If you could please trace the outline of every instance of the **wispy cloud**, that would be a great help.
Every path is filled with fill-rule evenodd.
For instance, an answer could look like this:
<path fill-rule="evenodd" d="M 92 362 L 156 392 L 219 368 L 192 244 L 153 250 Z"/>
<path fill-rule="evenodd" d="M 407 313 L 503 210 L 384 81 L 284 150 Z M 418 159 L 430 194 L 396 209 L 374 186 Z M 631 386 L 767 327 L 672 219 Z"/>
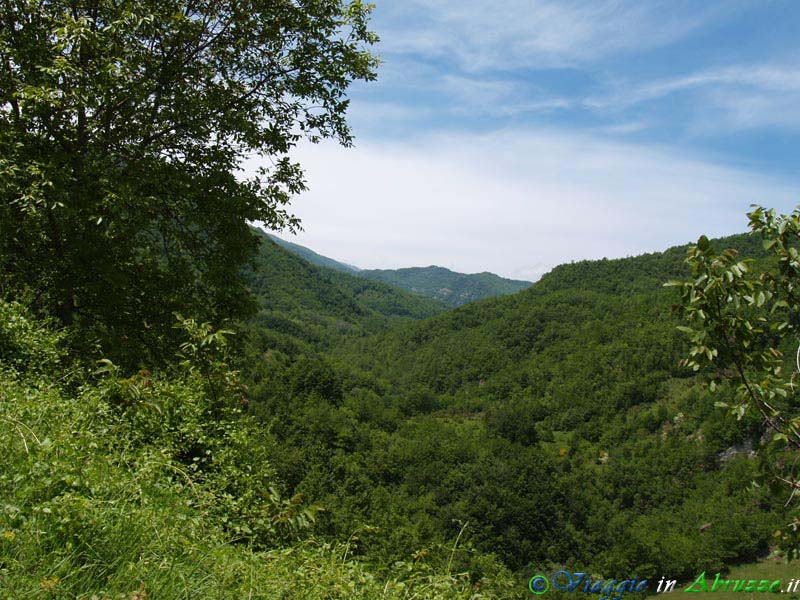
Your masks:
<path fill-rule="evenodd" d="M 445 107 L 451 112 L 474 115 L 515 116 L 535 111 L 539 113 L 570 107 L 574 102 L 565 98 L 551 95 L 541 90 L 531 89 L 532 86 L 523 86 L 512 80 L 490 80 L 454 75 L 445 75 L 442 80 L 438 90 L 452 102 Z"/>
<path fill-rule="evenodd" d="M 761 65 L 737 65 L 711 70 L 707 70 L 688 75 L 657 80 L 633 85 L 618 81 L 617 86 L 626 89 L 604 98 L 587 99 L 587 105 L 604 108 L 613 106 L 624 107 L 685 91 L 723 86 L 757 89 L 778 92 L 800 93 L 800 68 L 793 66 Z"/>
<path fill-rule="evenodd" d="M 625 121 L 602 126 L 595 129 L 597 133 L 613 136 L 622 135 L 626 135 L 640 132 L 647 129 L 649 125 L 647 121 L 643 120 L 633 120 L 631 121 Z"/>
<path fill-rule="evenodd" d="M 449 127 L 459 118 L 464 129 L 476 126 L 486 129 L 515 122 L 524 125 L 563 122 L 568 125 L 579 122 L 597 132 L 616 137 L 653 135 L 664 140 L 669 132 L 710 137 L 732 131 L 777 126 L 800 127 L 800 74 L 788 52 L 756 64 L 727 64 L 717 55 L 714 66 L 703 66 L 703 56 L 674 68 L 668 56 L 678 48 L 701 48 L 720 39 L 697 41 L 728 22 L 740 27 L 759 3 L 751 0 L 699 3 L 693 0 L 510 0 L 494 7 L 478 0 L 408 0 L 378 4 L 377 25 L 383 35 L 384 64 L 377 94 L 360 98 L 364 110 L 374 100 L 379 108 L 395 102 L 419 108 L 419 118 L 409 118 L 409 125 L 428 129 L 435 120 Z M 671 47 L 655 61 L 653 69 L 641 69 L 649 50 Z M 662 74 L 656 79 L 644 79 L 649 72 Z M 623 67 L 631 61 L 641 66 L 633 69 Z M 663 100 L 676 98 L 676 107 Z"/>
<path fill-rule="evenodd" d="M 412 62 L 400 61 L 392 63 L 385 69 L 383 94 L 362 93 L 352 104 L 352 121 L 358 130 L 359 126 L 384 128 L 404 122 L 411 127 L 418 127 L 422 124 L 426 125 L 438 119 L 440 124 L 448 119 L 461 119 L 469 121 L 524 117 L 533 114 L 540 116 L 578 106 L 574 99 L 551 93 L 539 86 L 510 77 L 480 77 L 429 68 L 416 68 Z M 414 71 L 414 79 L 402 78 L 403 69 Z"/>
<path fill-rule="evenodd" d="M 793 65 L 771 64 L 736 65 L 700 71 L 695 73 L 640 83 L 618 81 L 613 84 L 614 91 L 606 95 L 587 98 L 583 104 L 592 109 L 605 112 L 618 113 L 638 105 L 642 105 L 675 95 L 688 94 L 693 101 L 692 105 L 695 116 L 688 124 L 695 132 L 716 132 L 721 129 L 734 130 L 774 125 L 794 127 L 800 127 L 800 68 Z"/>
<path fill-rule="evenodd" d="M 383 50 L 390 53 L 412 53 L 451 60 L 468 72 L 489 69 L 538 68 L 563 66 L 585 61 L 596 61 L 616 52 L 647 49 L 674 42 L 712 20 L 736 11 L 745 3 L 740 1 L 721 4 L 700 3 L 687 0 L 655 0 L 648 2 L 628 0 L 509 0 L 500 4 L 492 4 L 478 0 L 404 0 L 395 4 L 379 6 L 378 15 L 385 28 Z"/>

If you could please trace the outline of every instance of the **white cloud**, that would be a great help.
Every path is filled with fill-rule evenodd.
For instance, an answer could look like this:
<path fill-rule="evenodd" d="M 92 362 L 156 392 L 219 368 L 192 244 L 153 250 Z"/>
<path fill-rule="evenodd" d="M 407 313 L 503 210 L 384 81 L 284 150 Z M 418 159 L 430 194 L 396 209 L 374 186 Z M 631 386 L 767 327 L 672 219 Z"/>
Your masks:
<path fill-rule="evenodd" d="M 560 263 L 586 258 L 617 257 L 657 250 L 696 239 L 700 234 L 719 235 L 745 230 L 748 205 L 757 202 L 789 211 L 800 198 L 798 183 L 779 180 L 693 159 L 673 150 L 649 146 L 609 142 L 600 137 L 561 131 L 533 130 L 480 135 L 466 134 L 432 136 L 412 142 L 363 142 L 355 149 L 345 150 L 332 145 L 304 146 L 296 156 L 306 168 L 312 190 L 296 200 L 293 207 L 306 229 L 295 240 L 323 254 L 365 268 L 391 268 L 436 264 L 464 272 L 490 271 L 506 276 L 530 279 Z"/>
<path fill-rule="evenodd" d="M 456 60 L 461 68 L 470 71 L 500 68 L 564 66 L 587 60 L 596 60 L 620 51 L 649 49 L 673 42 L 712 20 L 739 9 L 743 2 L 729 2 L 719 6 L 683 0 L 654 0 L 647 2 L 628 0 L 511 0 L 500 3 L 488 3 L 484 0 L 400 0 L 379 5 L 376 14 L 377 26 L 383 37 L 382 51 L 392 53 L 418 53 L 427 56 Z"/>
<path fill-rule="evenodd" d="M 617 135 L 626 135 L 640 132 L 648 128 L 649 125 L 647 121 L 641 120 L 636 120 L 632 121 L 624 121 L 622 122 L 595 128 L 595 131 L 605 134 L 614 136 Z"/>
<path fill-rule="evenodd" d="M 627 84 L 617 84 L 626 90 L 608 97 L 588 100 L 587 104 L 600 107 L 619 106 L 629 106 L 646 101 L 660 98 L 675 93 L 698 88 L 727 86 L 762 89 L 777 92 L 791 92 L 796 93 L 800 91 L 800 68 L 782 66 L 768 65 L 739 65 L 703 71 L 694 74 L 648 82 L 637 86 L 631 86 Z"/>
<path fill-rule="evenodd" d="M 646 103 L 679 93 L 693 93 L 693 105 L 696 115 L 693 122 L 688 124 L 695 133 L 717 132 L 721 130 L 732 131 L 767 126 L 800 127 L 800 69 L 793 65 L 773 64 L 757 64 L 753 65 L 736 65 L 701 71 L 696 73 L 637 84 L 618 81 L 613 86 L 617 90 L 609 95 L 586 99 L 583 105 L 596 110 L 618 112 L 639 104 Z"/>
<path fill-rule="evenodd" d="M 540 91 L 532 92 L 512 80 L 489 80 L 453 75 L 445 75 L 438 86 L 439 90 L 450 99 L 450 103 L 443 111 L 458 114 L 466 114 L 474 117 L 489 116 L 514 116 L 535 112 L 540 114 L 554 110 L 568 108 L 573 104 L 569 99 L 544 94 Z"/>
<path fill-rule="evenodd" d="M 493 77 L 483 77 L 458 73 L 434 68 L 411 61 L 396 58 L 388 60 L 382 67 L 377 88 L 360 87 L 351 106 L 350 115 L 354 126 L 371 126 L 404 121 L 411 123 L 433 117 L 470 117 L 474 118 L 515 117 L 532 113 L 538 115 L 576 106 L 575 100 L 551 93 L 527 81 L 500 75 Z"/>

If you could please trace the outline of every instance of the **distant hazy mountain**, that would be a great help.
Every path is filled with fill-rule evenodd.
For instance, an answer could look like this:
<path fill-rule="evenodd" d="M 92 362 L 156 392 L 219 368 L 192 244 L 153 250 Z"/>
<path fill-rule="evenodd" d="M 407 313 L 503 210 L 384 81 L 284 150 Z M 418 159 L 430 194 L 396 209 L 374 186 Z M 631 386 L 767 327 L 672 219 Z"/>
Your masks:
<path fill-rule="evenodd" d="M 345 273 L 393 285 L 420 295 L 439 300 L 455 307 L 486 298 L 513 294 L 531 286 L 532 282 L 506 279 L 491 273 L 466 274 L 458 273 L 438 266 L 406 268 L 394 270 L 363 270 L 321 255 L 306 247 L 284 240 L 266 232 L 266 236 L 282 247 L 299 256 L 314 265 L 326 267 Z"/>
<path fill-rule="evenodd" d="M 355 274 L 359 272 L 358 268 L 321 255 L 306 247 L 290 242 L 284 240 L 276 236 L 262 231 L 265 235 L 280 246 L 299 256 L 312 264 L 329 268 L 342 272 L 351 274 Z"/>
<path fill-rule="evenodd" d="M 472 274 L 457 273 L 442 267 L 430 266 L 389 270 L 362 270 L 358 272 L 360 276 L 394 285 L 413 292 L 440 300 L 452 306 L 459 306 L 486 298 L 513 294 L 530 287 L 532 283 L 527 281 L 509 280 L 487 272 Z"/>

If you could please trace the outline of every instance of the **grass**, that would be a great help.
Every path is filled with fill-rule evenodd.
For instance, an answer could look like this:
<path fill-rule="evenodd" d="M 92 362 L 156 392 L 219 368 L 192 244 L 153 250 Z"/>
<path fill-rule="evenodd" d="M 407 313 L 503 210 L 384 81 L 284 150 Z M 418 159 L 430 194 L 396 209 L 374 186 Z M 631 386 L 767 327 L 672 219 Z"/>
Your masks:
<path fill-rule="evenodd" d="M 46 335 L 14 308 L 0 324 L 0 600 L 412 600 L 488 600 L 505 597 L 511 582 L 471 582 L 467 574 L 451 573 L 411 560 L 377 572 L 347 554 L 343 545 L 314 539 L 298 530 L 290 537 L 249 539 L 246 530 L 232 527 L 240 497 L 251 498 L 267 524 L 281 518 L 256 492 L 265 487 L 256 465 L 261 462 L 254 445 L 257 441 L 239 418 L 223 423 L 207 416 L 203 382 L 193 375 L 82 378 L 65 382 L 56 362 L 55 337 Z M 215 458 L 205 472 L 180 458 L 198 444 Z M 29 369 L 33 355 L 41 368 Z M 0 317 L 10 308 L 0 302 Z"/>

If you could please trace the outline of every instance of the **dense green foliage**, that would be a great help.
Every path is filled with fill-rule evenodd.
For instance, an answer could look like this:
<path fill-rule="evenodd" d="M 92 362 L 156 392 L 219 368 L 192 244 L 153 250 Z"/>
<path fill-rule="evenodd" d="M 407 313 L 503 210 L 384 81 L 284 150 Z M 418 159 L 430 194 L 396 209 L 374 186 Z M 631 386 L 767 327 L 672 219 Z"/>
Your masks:
<path fill-rule="evenodd" d="M 733 401 L 717 403 L 739 419 L 754 411 L 765 423 L 772 443 L 760 453 L 765 467 L 765 481 L 786 495 L 786 505 L 792 505 L 798 488 L 795 469 L 800 448 L 800 418 L 794 380 L 800 369 L 800 354 L 798 333 L 800 300 L 796 289 L 800 275 L 800 208 L 790 215 L 779 215 L 773 210 L 757 207 L 749 214 L 751 230 L 763 240 L 763 246 L 772 259 L 767 268 L 754 271 L 753 261 L 730 249 L 719 250 L 704 236 L 689 249 L 687 261 L 692 267 L 691 279 L 670 283 L 681 290 L 681 313 L 690 326 L 679 327 L 690 337 L 691 345 L 685 363 L 695 371 L 704 370 L 711 375 L 711 387 L 730 386 L 734 388 Z M 795 509 L 791 521 L 780 534 L 781 546 L 791 558 L 800 555 L 800 520 Z"/>
<path fill-rule="evenodd" d="M 587 261 L 558 267 L 534 285 L 436 268 L 348 273 L 311 264 L 247 225 L 258 220 L 270 227 L 297 224 L 284 205 L 306 185 L 287 153 L 303 138 L 333 137 L 349 145 L 345 92 L 353 80 L 370 80 L 377 61 L 365 50 L 376 38 L 365 26 L 370 7 L 358 1 L 13 1 L 0 3 L 0 452 L 0 595 L 4 598 L 120 599 L 241 598 L 489 599 L 527 596 L 526 577 L 563 567 L 614 577 L 684 577 L 757 558 L 769 550 L 773 532 L 788 520 L 783 498 L 750 483 L 760 476 L 759 462 L 785 468 L 784 458 L 770 453 L 765 417 L 782 438 L 794 442 L 798 431 L 785 378 L 778 383 L 786 332 L 796 329 L 799 216 L 750 215 L 777 242 L 765 248 L 750 235 L 720 241 L 754 260 L 745 272 L 735 252 L 714 253 L 707 239 L 688 251 L 693 271 L 684 262 L 686 247 L 624 260 Z M 723 384 L 716 395 L 678 360 L 689 352 L 691 366 L 737 367 L 740 376 L 768 374 L 745 392 L 761 413 L 744 410 L 742 391 Z M 676 330 L 675 293 L 663 282 L 693 276 L 682 297 L 696 323 L 689 346 Z M 245 180 L 236 171 L 248 154 L 272 159 L 272 169 Z M 714 401 L 728 402 L 741 421 L 722 419 Z M 774 329 L 759 331 L 760 319 L 773 319 Z"/>
<path fill-rule="evenodd" d="M 759 470 L 744 448 L 759 446 L 764 427 L 754 418 L 740 424 L 723 420 L 705 386 L 677 363 L 685 351 L 671 307 L 676 298 L 663 282 L 686 274 L 685 247 L 665 252 L 622 260 L 584 262 L 560 266 L 522 294 L 472 304 L 433 318 L 368 337 L 351 337 L 344 347 L 301 346 L 264 338 L 249 348 L 250 410 L 278 440 L 274 463 L 292 490 L 313 498 L 327 509 L 315 526 L 320 534 L 335 537 L 360 530 L 357 552 L 385 564 L 425 547 L 426 554 L 444 560 L 448 541 L 464 527 L 458 564 L 478 576 L 494 573 L 496 557 L 522 575 L 546 565 L 586 568 L 610 576 L 669 574 L 681 576 L 756 557 L 767 550 L 781 507 L 764 491 L 747 490 Z M 760 258 L 764 251 L 749 236 L 738 236 L 724 241 Z"/>
<path fill-rule="evenodd" d="M 171 326 L 175 310 L 214 320 L 245 314 L 249 305 L 237 271 L 252 255 L 255 243 L 246 223 L 258 220 L 271 226 L 296 224 L 283 205 L 305 187 L 302 171 L 287 156 L 300 139 L 331 137 L 348 146 L 351 139 L 345 116 L 348 101 L 344 94 L 352 81 L 374 79 L 376 59 L 365 50 L 377 38 L 366 28 L 369 7 L 359 1 L 276 2 L 260 0 L 121 2 L 106 0 L 17 0 L 0 3 L 0 270 L 3 296 L 29 290 L 32 301 L 72 328 L 73 345 L 85 350 L 99 343 L 115 359 L 136 368 L 136 360 L 167 361 L 174 347 Z M 270 166 L 248 180 L 236 175 L 243 159 L 261 155 Z"/>
<path fill-rule="evenodd" d="M 358 274 L 363 277 L 391 284 L 416 293 L 443 301 L 451 306 L 456 307 L 482 299 L 512 294 L 530 287 L 531 282 L 506 279 L 487 272 L 472 274 L 457 273 L 443 267 L 429 266 L 397 269 L 393 270 L 361 270 Z"/>
<path fill-rule="evenodd" d="M 288 590 L 285 597 L 510 598 L 525 595 L 525 578 L 544 569 L 584 569 L 610 577 L 689 576 L 762 556 L 783 516 L 781 505 L 765 488 L 748 489 L 760 470 L 746 448 L 759 448 L 765 427 L 749 415 L 741 423 L 721 419 L 712 393 L 677 361 L 686 351 L 671 310 L 675 297 L 663 281 L 686 276 L 685 248 L 623 260 L 584 262 L 559 267 L 525 292 L 444 312 L 435 302 L 356 277 L 314 267 L 266 239 L 246 280 L 261 306 L 259 315 L 234 335 L 187 318 L 179 322 L 180 353 L 166 370 L 125 375 L 107 360 L 91 373 L 57 349 L 62 334 L 36 322 L 18 305 L 0 304 L 1 440 L 10 467 L 0 479 L 6 501 L 1 517 L 0 572 L 5 582 L 33 597 L 89 598 L 94 593 L 133 599 L 140 590 L 151 598 L 277 596 L 275 581 Z M 766 264 L 762 248 L 746 235 L 723 240 Z"/>
<path fill-rule="evenodd" d="M 258 301 L 259 312 L 248 328 L 251 334 L 272 337 L 277 336 L 291 346 L 302 345 L 315 348 L 332 347 L 341 343 L 344 338 L 379 332 L 393 325 L 442 313 L 447 309 L 445 305 L 434 300 L 413 295 L 391 286 L 313 265 L 279 246 L 261 232 L 259 249 L 253 267 L 247 270 L 245 280 Z"/>
<path fill-rule="evenodd" d="M 182 357 L 168 373 L 121 377 L 113 364 L 105 361 L 93 376 L 75 368 L 57 347 L 61 334 L 34 319 L 21 306 L 0 302 L 0 447 L 3 458 L 0 487 L 0 598 L 82 599 L 105 598 L 123 600 L 216 599 L 401 599 L 420 597 L 443 600 L 497 598 L 500 588 L 508 586 L 508 577 L 485 583 L 479 592 L 466 575 L 419 560 L 402 562 L 376 575 L 352 557 L 351 545 L 308 538 L 308 527 L 319 510 L 301 498 L 281 495 L 285 488 L 270 461 L 275 441 L 240 414 L 239 389 L 235 376 L 223 363 L 226 336 L 189 320 L 182 323 Z"/>

